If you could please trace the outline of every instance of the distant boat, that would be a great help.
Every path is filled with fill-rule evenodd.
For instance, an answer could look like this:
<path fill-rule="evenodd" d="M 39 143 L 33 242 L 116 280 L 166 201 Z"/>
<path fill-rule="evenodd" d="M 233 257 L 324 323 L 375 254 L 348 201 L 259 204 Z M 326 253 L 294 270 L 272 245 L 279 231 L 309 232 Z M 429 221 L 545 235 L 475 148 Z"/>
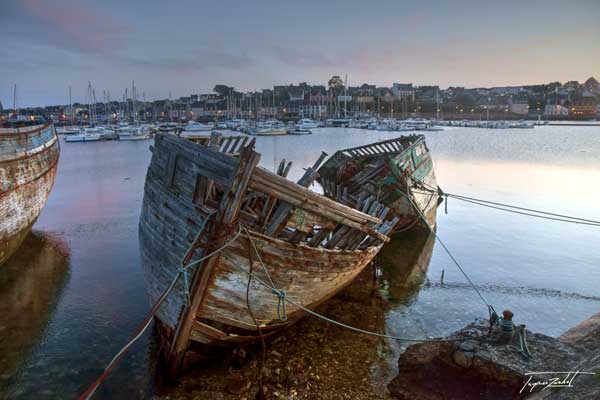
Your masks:
<path fill-rule="evenodd" d="M 259 136 L 267 136 L 286 135 L 288 132 L 285 126 L 282 122 L 278 121 L 267 121 L 256 124 L 256 128 L 252 129 L 252 128 L 248 129 L 249 134 Z"/>
<path fill-rule="evenodd" d="M 67 142 L 83 142 L 98 141 L 101 139 L 101 135 L 96 133 L 80 133 L 78 134 L 73 134 L 66 137 L 65 137 L 64 141 Z"/>
<path fill-rule="evenodd" d="M 213 124 L 205 124 L 194 121 L 190 121 L 187 125 L 184 126 L 184 131 L 191 132 L 208 131 L 210 131 L 215 128 Z"/>
<path fill-rule="evenodd" d="M 311 135 L 312 133 L 313 132 L 309 129 L 304 129 L 299 127 L 296 127 L 288 129 L 288 134 L 293 135 Z"/>
<path fill-rule="evenodd" d="M 318 128 L 319 126 L 319 122 L 306 118 L 302 118 L 298 123 L 298 127 L 301 129 L 311 129 Z"/>
<path fill-rule="evenodd" d="M 533 123 L 529 123 L 525 121 L 518 121 L 520 122 L 512 123 L 508 126 L 511 128 L 522 129 L 531 129 L 535 128 L 535 125 Z"/>
<path fill-rule="evenodd" d="M 40 118 L 39 119 L 15 120 L 0 123 L 0 184 L 0 264 L 4 263 L 19 247 L 31 229 L 38 217 L 48 197 L 54 182 L 60 153 L 60 145 L 53 125 Z"/>
<path fill-rule="evenodd" d="M 116 133 L 118 136 L 119 140 L 125 141 L 144 140 L 151 138 L 149 128 L 150 127 L 137 125 L 132 125 L 134 126 L 129 126 L 117 129 Z"/>
<path fill-rule="evenodd" d="M 171 122 L 165 122 L 167 123 L 162 123 L 158 125 L 158 131 L 167 133 L 175 133 L 175 132 L 183 130 L 183 127 L 179 124 Z"/>
<path fill-rule="evenodd" d="M 98 141 L 111 136 L 114 135 L 114 131 L 107 128 L 101 127 L 87 127 L 80 130 L 79 134 L 70 134 L 64 138 L 65 142 L 83 142 Z"/>
<path fill-rule="evenodd" d="M 350 119 L 342 118 L 333 118 L 327 120 L 326 123 L 327 126 L 338 127 L 347 127 L 349 124 L 351 120 Z"/>

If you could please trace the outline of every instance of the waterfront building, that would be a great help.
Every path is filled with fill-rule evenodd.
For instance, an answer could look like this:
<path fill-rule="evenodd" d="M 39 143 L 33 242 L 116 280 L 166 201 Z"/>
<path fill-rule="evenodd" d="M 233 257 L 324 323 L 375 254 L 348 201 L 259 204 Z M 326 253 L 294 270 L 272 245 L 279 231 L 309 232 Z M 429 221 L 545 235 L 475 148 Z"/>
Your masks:
<path fill-rule="evenodd" d="M 412 83 L 404 84 L 397 83 L 393 83 L 391 91 L 396 98 L 401 99 L 405 99 L 414 100 L 415 96 L 415 89 Z"/>
<path fill-rule="evenodd" d="M 306 105 L 301 105 L 299 108 L 299 114 L 301 117 L 318 118 L 324 118 L 327 114 L 327 106 L 323 104 L 310 104 Z"/>
<path fill-rule="evenodd" d="M 527 102 L 519 101 L 517 102 L 510 102 L 509 107 L 509 111 L 514 114 L 525 115 L 529 114 L 529 106 Z"/>
<path fill-rule="evenodd" d="M 569 114 L 569 109 L 566 107 L 562 105 L 558 104 L 547 104 L 544 111 L 544 115 L 549 116 L 568 116 Z"/>
<path fill-rule="evenodd" d="M 589 117 L 596 116 L 598 112 L 598 101 L 594 98 L 586 98 L 577 100 L 572 103 L 570 110 L 570 114 L 574 116 L 581 117 Z"/>
<path fill-rule="evenodd" d="M 524 87 L 520 86 L 505 86 L 503 87 L 494 87 L 490 89 L 491 94 L 500 95 L 516 95 L 522 92 Z"/>

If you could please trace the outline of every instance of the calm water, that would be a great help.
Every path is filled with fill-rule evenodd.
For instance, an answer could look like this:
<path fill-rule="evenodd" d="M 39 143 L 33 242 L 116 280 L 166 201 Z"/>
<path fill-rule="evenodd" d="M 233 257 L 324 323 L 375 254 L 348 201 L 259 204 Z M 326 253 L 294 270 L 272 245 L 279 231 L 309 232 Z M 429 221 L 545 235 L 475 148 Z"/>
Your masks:
<path fill-rule="evenodd" d="M 149 307 L 145 294 L 138 251 L 137 227 L 150 142 L 64 143 L 55 188 L 31 234 L 19 254 L 0 272 L 0 397 L 21 398 L 72 398 L 85 389 L 128 338 Z M 600 309 L 600 231 L 599 227 L 566 224 L 508 214 L 450 199 L 447 215 L 441 207 L 438 213 L 438 233 L 497 310 L 511 308 L 517 321 L 546 334 L 557 335 Z M 596 219 L 600 219 L 600 127 L 573 127 L 547 126 L 529 130 L 487 130 L 456 128 L 426 134 L 433 155 L 439 184 L 445 191 Z M 393 241 L 379 258 L 382 289 L 392 305 L 386 313 L 387 330 L 391 333 L 411 337 L 448 334 L 478 317 L 485 317 L 488 312 L 440 246 L 427 237 L 416 241 L 399 238 Z M 337 149 L 390 138 L 392 133 L 344 129 L 320 129 L 311 136 L 258 138 L 257 148 L 262 154 L 261 165 L 272 170 L 282 158 L 295 161 L 290 177 L 296 180 L 323 150 L 331 154 Z M 153 337 L 148 335 L 138 342 L 97 393 L 96 398 L 141 398 L 155 393 L 152 361 Z M 401 347 L 391 343 L 392 352 L 386 357 L 393 367 Z M 418 266 L 409 277 L 404 273 L 407 262 Z M 444 270 L 444 286 L 439 282 Z"/>

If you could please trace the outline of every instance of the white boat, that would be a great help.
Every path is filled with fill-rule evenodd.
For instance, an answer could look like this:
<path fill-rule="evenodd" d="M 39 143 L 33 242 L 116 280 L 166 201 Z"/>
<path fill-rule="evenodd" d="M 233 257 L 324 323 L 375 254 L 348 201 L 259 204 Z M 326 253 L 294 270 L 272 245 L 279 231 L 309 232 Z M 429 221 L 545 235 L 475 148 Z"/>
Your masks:
<path fill-rule="evenodd" d="M 108 138 L 114 134 L 113 130 L 100 126 L 95 126 L 93 127 L 86 127 L 80 130 L 79 133 L 71 134 L 65 137 L 65 142 L 82 142 L 97 141 Z"/>
<path fill-rule="evenodd" d="M 214 129 L 214 125 L 212 124 L 205 124 L 194 121 L 190 121 L 187 125 L 184 126 L 184 131 L 192 132 L 207 131 Z"/>
<path fill-rule="evenodd" d="M 301 126 L 296 127 L 288 129 L 288 134 L 293 135 L 311 135 L 312 133 L 313 132 L 309 129 L 305 129 L 301 128 L 300 127 Z"/>
<path fill-rule="evenodd" d="M 101 135 L 96 133 L 81 133 L 79 134 L 72 134 L 64 138 L 65 142 L 82 142 L 97 141 L 101 139 Z"/>
<path fill-rule="evenodd" d="M 253 135 L 262 136 L 268 136 L 285 135 L 288 133 L 286 127 L 282 122 L 278 121 L 268 121 L 262 122 L 257 124 L 255 129 L 248 129 L 249 134 Z"/>
<path fill-rule="evenodd" d="M 532 129 L 536 126 L 534 124 L 523 121 L 518 121 L 520 122 L 512 123 L 510 124 L 510 128 L 523 129 Z"/>
<path fill-rule="evenodd" d="M 68 127 L 57 128 L 57 133 L 68 135 L 76 134 L 80 133 L 81 129 L 79 127 L 75 126 L 66 126 Z"/>
<path fill-rule="evenodd" d="M 227 129 L 236 130 L 241 130 L 247 128 L 248 123 L 246 120 L 242 119 L 232 119 L 225 122 L 225 124 Z"/>
<path fill-rule="evenodd" d="M 150 133 L 148 127 L 144 126 L 135 125 L 131 126 L 124 126 L 120 128 L 116 132 L 120 140 L 128 141 L 137 140 L 145 140 L 150 138 Z"/>
<path fill-rule="evenodd" d="M 180 125 L 176 123 L 170 122 L 165 122 L 167 123 L 162 123 L 158 125 L 158 131 L 166 133 L 174 133 L 183 129 L 184 128 Z"/>
<path fill-rule="evenodd" d="M 306 118 L 304 118 L 299 121 L 298 126 L 301 129 L 311 129 L 318 128 L 319 126 L 319 122 Z"/>

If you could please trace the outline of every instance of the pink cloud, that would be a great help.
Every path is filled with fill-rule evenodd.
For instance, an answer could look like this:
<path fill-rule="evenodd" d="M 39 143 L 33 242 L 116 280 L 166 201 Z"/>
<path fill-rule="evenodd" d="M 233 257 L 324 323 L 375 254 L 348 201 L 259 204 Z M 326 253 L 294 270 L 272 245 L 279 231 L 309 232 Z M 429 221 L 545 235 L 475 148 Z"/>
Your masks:
<path fill-rule="evenodd" d="M 102 15 L 96 12 L 91 8 L 77 1 L 54 1 L 50 2 L 42 0 L 21 0 L 20 3 L 23 13 L 40 24 L 48 40 L 55 46 L 72 48 L 82 52 L 91 53 L 99 52 L 108 53 L 121 46 L 122 35 L 131 29 L 107 15 Z"/>

